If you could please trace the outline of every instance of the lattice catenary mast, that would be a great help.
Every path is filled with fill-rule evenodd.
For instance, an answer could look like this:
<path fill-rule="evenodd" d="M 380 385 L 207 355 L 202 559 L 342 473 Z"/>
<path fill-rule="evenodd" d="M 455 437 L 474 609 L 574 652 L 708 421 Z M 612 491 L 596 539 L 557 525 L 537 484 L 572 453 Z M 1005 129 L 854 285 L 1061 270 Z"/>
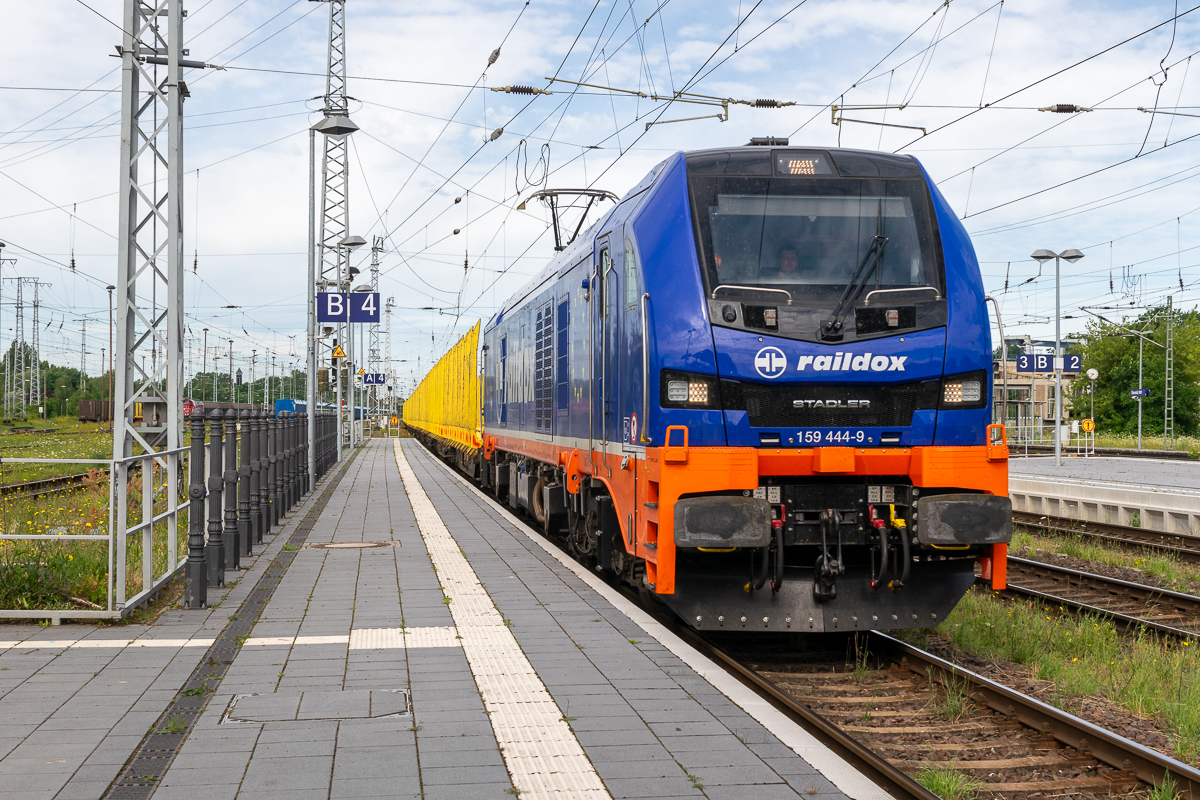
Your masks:
<path fill-rule="evenodd" d="M 376 322 L 369 325 L 368 338 L 367 371 L 371 373 L 381 372 L 380 345 L 380 324 Z M 373 293 L 379 293 L 380 254 L 384 251 L 384 236 L 374 236 L 372 241 L 370 271 L 370 286 Z M 369 407 L 374 411 L 379 408 L 378 395 L 378 386 L 372 385 Z"/>

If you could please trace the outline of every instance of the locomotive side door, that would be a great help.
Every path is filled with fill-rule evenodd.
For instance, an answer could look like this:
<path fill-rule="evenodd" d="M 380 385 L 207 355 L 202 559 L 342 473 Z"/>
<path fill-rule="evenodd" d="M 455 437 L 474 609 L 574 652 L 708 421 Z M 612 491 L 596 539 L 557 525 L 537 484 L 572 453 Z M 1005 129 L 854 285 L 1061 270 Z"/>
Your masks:
<path fill-rule="evenodd" d="M 643 359 L 643 314 L 642 281 L 640 277 L 640 261 L 633 238 L 632 226 L 627 223 L 621 247 L 622 263 L 621 293 L 618 304 L 622 311 L 620 350 L 623 368 L 620 392 L 621 404 L 622 443 L 624 452 L 641 452 L 645 444 L 643 433 L 646 424 L 643 393 L 645 363 Z"/>
<path fill-rule="evenodd" d="M 617 309 L 618 297 L 618 271 L 613 262 L 613 250 L 610 237 L 606 235 L 599 240 L 591 287 L 592 323 L 591 437 L 594 449 L 608 454 L 610 442 L 620 442 L 619 375 L 619 353 L 620 327 Z"/>

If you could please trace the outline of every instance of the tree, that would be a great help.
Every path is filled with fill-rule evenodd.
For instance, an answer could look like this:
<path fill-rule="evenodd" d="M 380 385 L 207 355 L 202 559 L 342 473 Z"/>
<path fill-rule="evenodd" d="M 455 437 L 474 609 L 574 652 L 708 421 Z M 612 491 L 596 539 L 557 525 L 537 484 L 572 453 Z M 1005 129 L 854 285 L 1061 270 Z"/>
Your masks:
<path fill-rule="evenodd" d="M 1115 433 L 1131 433 L 1137 431 L 1137 401 L 1130 397 L 1129 391 L 1138 387 L 1138 338 L 1121 327 L 1099 320 L 1088 323 L 1087 333 L 1076 337 L 1080 344 L 1072 350 L 1083 355 L 1083 371 L 1094 367 L 1099 373 L 1095 390 L 1095 417 L 1098 430 Z M 1175 432 L 1181 435 L 1195 435 L 1200 429 L 1200 313 L 1195 309 L 1184 311 L 1176 309 L 1173 313 L 1174 375 L 1175 395 L 1174 408 Z M 1151 396 L 1143 401 L 1143 433 L 1161 436 L 1164 427 L 1165 349 L 1147 341 L 1143 346 L 1143 387 L 1151 390 Z M 1145 332 L 1148 338 L 1160 344 L 1165 344 L 1165 309 L 1152 309 L 1122 327 Z M 1090 408 L 1086 389 L 1092 382 L 1082 379 L 1073 383 L 1072 396 L 1075 408 L 1082 411 Z"/>

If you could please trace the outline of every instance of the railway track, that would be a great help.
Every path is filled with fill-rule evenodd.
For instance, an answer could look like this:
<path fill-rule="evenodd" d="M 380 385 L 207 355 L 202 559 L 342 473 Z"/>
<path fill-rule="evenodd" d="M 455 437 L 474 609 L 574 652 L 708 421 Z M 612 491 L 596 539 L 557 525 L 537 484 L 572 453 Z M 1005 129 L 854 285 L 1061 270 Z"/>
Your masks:
<path fill-rule="evenodd" d="M 1031 597 L 1070 608 L 1074 611 L 1108 616 L 1127 629 L 1146 628 L 1167 636 L 1192 640 L 1200 634 L 1200 597 L 1079 571 L 1012 556 L 1008 557 L 1008 595 Z"/>
<path fill-rule="evenodd" d="M 1096 539 L 1126 548 L 1147 550 L 1171 555 L 1184 562 L 1200 563 L 1200 536 L 1178 533 L 1171 533 L 1138 527 L 1050 516 L 1013 511 L 1013 523 L 1029 529 L 1053 533 L 1069 533 Z"/>
<path fill-rule="evenodd" d="M 1007 797 L 1105 797 L 1142 791 L 1162 784 L 1168 775 L 1181 799 L 1200 800 L 1200 770 L 1185 764 L 886 635 L 871 632 L 866 639 L 871 656 L 854 658 L 855 663 L 796 663 L 795 658 L 750 652 L 727 652 L 709 644 L 709 652 L 778 706 L 806 719 L 815 717 L 908 776 L 930 769 L 946 769 L 971 776 L 982 784 L 977 794 Z"/>
<path fill-rule="evenodd" d="M 0 485 L 0 496 L 11 497 L 32 497 L 56 493 L 82 487 L 88 473 L 84 472 L 27 481 L 9 483 Z M 100 470 L 101 475 L 107 475 L 108 469 Z"/>

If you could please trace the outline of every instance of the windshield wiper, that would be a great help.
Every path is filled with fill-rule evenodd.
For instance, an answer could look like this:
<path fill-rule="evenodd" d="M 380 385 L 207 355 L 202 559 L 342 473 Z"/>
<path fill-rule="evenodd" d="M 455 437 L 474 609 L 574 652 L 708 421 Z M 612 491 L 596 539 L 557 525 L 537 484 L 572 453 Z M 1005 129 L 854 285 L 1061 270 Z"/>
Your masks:
<path fill-rule="evenodd" d="M 877 219 L 877 233 L 872 237 L 870 245 L 848 283 L 839 300 L 818 330 L 818 338 L 825 340 L 840 340 L 843 336 L 844 319 L 847 313 L 856 301 L 862 290 L 868 277 L 881 258 L 889 238 L 882 235 L 882 201 L 880 201 Z"/>

